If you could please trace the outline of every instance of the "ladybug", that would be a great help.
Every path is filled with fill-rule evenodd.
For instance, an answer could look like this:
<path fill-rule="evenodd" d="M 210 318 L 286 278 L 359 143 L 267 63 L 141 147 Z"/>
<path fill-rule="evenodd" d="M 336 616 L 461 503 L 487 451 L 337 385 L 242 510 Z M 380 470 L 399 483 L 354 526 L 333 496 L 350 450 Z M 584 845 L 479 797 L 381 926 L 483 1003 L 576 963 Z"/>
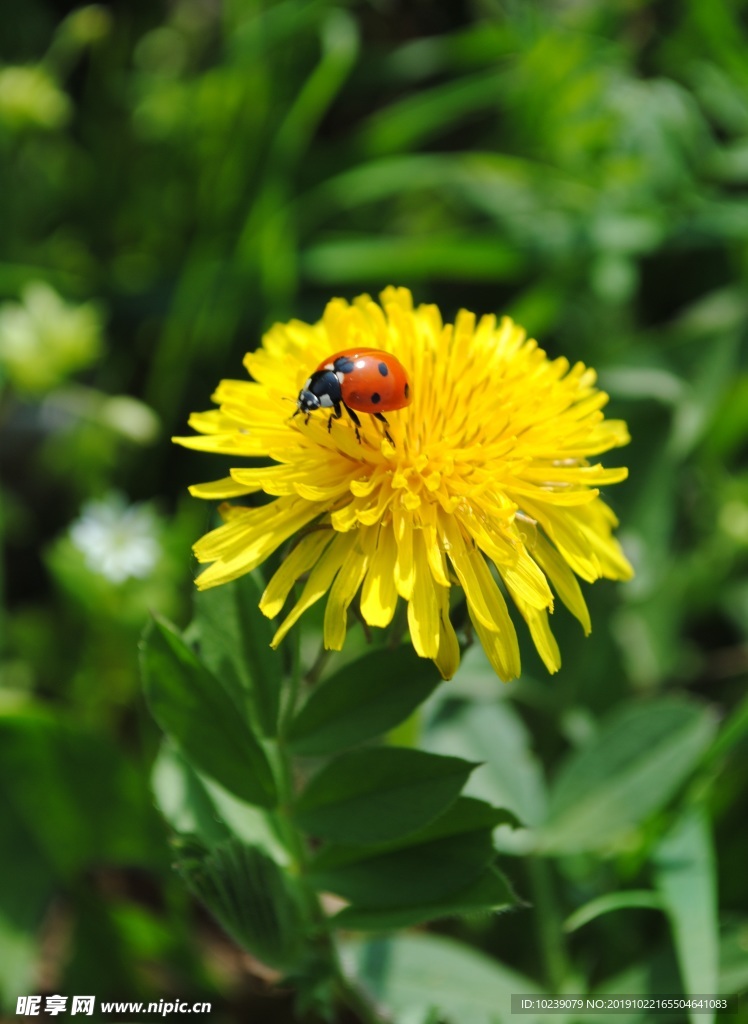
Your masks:
<path fill-rule="evenodd" d="M 360 347 L 338 352 L 324 360 L 307 380 L 297 399 L 297 409 L 293 415 L 305 413 L 307 423 L 311 413 L 320 408 L 333 410 L 328 422 L 328 432 L 334 419 L 340 419 L 344 407 L 354 425 L 357 439 L 361 441 L 359 429 L 362 424 L 356 412 L 367 412 L 384 424 L 386 438 L 393 443 L 387 430 L 388 422 L 383 414 L 405 408 L 413 400 L 407 373 L 399 361 L 393 354 L 377 349 Z"/>

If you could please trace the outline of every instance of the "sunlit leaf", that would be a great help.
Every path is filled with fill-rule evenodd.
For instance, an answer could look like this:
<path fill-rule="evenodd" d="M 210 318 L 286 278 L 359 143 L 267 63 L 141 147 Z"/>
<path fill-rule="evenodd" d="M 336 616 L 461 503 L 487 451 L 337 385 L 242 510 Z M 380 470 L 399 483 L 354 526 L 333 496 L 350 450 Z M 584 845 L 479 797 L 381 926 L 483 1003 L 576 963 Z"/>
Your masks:
<path fill-rule="evenodd" d="M 656 883 L 670 921 L 685 991 L 690 994 L 707 994 L 717 992 L 719 961 L 719 941 L 715 857 L 710 825 L 703 809 L 694 807 L 687 809 L 659 844 L 655 853 Z M 713 1011 L 709 1013 L 690 1013 L 693 1022 L 714 1020 Z"/>
<path fill-rule="evenodd" d="M 426 741 L 428 748 L 440 753 L 466 757 L 477 757 L 483 762 L 468 784 L 466 792 L 512 811 L 524 825 L 538 824 L 545 815 L 545 785 L 540 767 L 530 748 L 529 734 L 517 712 L 509 702 L 489 704 L 468 704 L 444 709 L 428 727 Z"/>
<path fill-rule="evenodd" d="M 549 853 L 565 853 L 600 849 L 611 845 L 635 825 L 663 806 L 697 765 L 715 731 L 715 717 L 709 709 L 694 702 L 673 698 L 661 698 L 627 706 L 610 718 L 586 747 L 572 754 L 560 771 L 551 791 L 548 819 L 538 834 L 539 849 Z"/>
<path fill-rule="evenodd" d="M 388 1008 L 395 1019 L 414 1010 L 436 1010 L 440 1019 L 452 1024 L 494 1024 L 510 1014 L 512 993 L 541 994 L 538 985 L 528 978 L 480 952 L 448 938 L 422 934 L 346 943 L 343 950 L 345 968 L 378 1003 Z M 527 1024 L 538 1021 L 539 1017 L 527 1014 Z"/>
<path fill-rule="evenodd" d="M 657 893 L 649 890 L 624 890 L 598 897 L 583 905 L 567 918 L 564 924 L 565 931 L 573 932 L 602 915 L 622 909 L 645 909 L 664 910 L 663 901 Z"/>

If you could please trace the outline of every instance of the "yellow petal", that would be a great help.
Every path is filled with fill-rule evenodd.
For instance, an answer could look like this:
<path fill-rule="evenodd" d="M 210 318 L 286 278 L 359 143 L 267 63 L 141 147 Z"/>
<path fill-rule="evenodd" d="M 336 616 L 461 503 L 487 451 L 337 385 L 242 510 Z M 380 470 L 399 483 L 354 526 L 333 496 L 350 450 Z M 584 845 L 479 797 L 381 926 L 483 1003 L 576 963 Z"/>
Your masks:
<path fill-rule="evenodd" d="M 397 549 L 392 526 L 381 526 L 376 544 L 363 585 L 360 603 L 360 610 L 365 621 L 370 625 L 382 628 L 386 627 L 392 621 L 398 598 L 394 578 L 394 568 L 397 555 Z"/>
<path fill-rule="evenodd" d="M 206 534 L 193 545 L 193 551 L 198 562 L 207 562 L 216 560 L 228 552 L 235 554 L 240 550 L 245 539 L 255 527 L 258 510 L 237 506 L 232 509 L 233 513 L 230 520 Z"/>
<path fill-rule="evenodd" d="M 413 527 L 410 518 L 396 508 L 393 512 L 393 521 L 395 536 L 397 544 L 397 556 L 394 568 L 394 576 L 395 584 L 398 594 L 406 600 L 411 598 L 415 581 L 413 553 Z"/>
<path fill-rule="evenodd" d="M 197 577 L 196 582 L 199 589 L 204 589 L 232 580 L 256 567 L 289 537 L 318 516 L 320 511 L 317 506 L 298 501 L 282 506 L 282 498 L 271 506 L 250 511 L 261 515 L 248 515 L 213 532 L 217 535 L 221 530 L 232 531 L 232 544 L 211 566 Z M 197 550 L 202 542 L 194 546 L 198 560 L 211 560 L 213 555 L 201 558 Z M 201 546 L 201 554 L 206 554 Z"/>
<path fill-rule="evenodd" d="M 186 448 L 199 451 L 218 452 L 223 451 L 233 446 L 236 434 L 224 432 L 220 434 L 213 433 L 207 436 L 203 435 L 182 437 L 174 436 L 171 439 L 172 442 Z"/>
<path fill-rule="evenodd" d="M 438 586 L 436 592 L 439 609 L 440 626 L 439 647 L 434 661 L 440 673 L 444 679 L 451 679 L 458 669 L 460 662 L 460 649 L 458 640 L 449 616 L 449 588 Z"/>
<path fill-rule="evenodd" d="M 344 643 L 346 634 L 348 609 L 360 586 L 365 575 L 377 531 L 369 528 L 356 530 L 350 534 L 352 542 L 347 555 L 331 587 L 325 611 L 323 632 L 325 648 L 333 650 L 341 650 Z"/>
<path fill-rule="evenodd" d="M 557 642 L 550 628 L 548 613 L 544 610 L 530 608 L 526 610 L 525 618 L 528 625 L 535 645 L 549 673 L 554 674 L 558 671 L 561 665 L 561 657 Z"/>
<path fill-rule="evenodd" d="M 389 306 L 394 306 L 398 307 L 404 311 L 409 312 L 413 310 L 413 300 L 411 291 L 404 287 L 399 287 L 389 286 L 380 293 L 382 304 L 385 309 Z"/>
<path fill-rule="evenodd" d="M 549 465 L 529 466 L 522 470 L 522 477 L 528 480 L 548 486 L 552 486 L 558 483 L 568 483 L 589 486 L 602 486 L 609 485 L 624 481 L 628 478 L 628 469 L 624 467 L 606 468 L 598 464 L 593 466 L 563 466 Z"/>
<path fill-rule="evenodd" d="M 443 587 L 449 588 L 451 584 L 447 574 L 446 557 L 438 542 L 436 530 L 424 529 L 424 540 L 426 544 L 426 550 L 429 566 L 432 574 L 436 582 Z"/>
<path fill-rule="evenodd" d="M 492 616 L 492 630 L 496 635 L 504 650 L 503 659 L 510 678 L 520 675 L 520 654 L 516 631 L 504 598 L 493 577 L 486 561 L 478 551 L 472 551 L 470 557 L 476 577 L 479 581 L 483 592 L 489 599 Z"/>
<path fill-rule="evenodd" d="M 590 550 L 585 534 L 580 528 L 578 520 L 578 513 L 559 509 L 552 510 L 530 501 L 524 501 L 524 510 L 541 525 L 556 548 L 576 574 L 590 583 L 600 577 L 600 565 L 598 559 Z"/>
<path fill-rule="evenodd" d="M 599 494 L 598 489 L 574 489 L 570 486 L 563 490 L 555 490 L 543 487 L 523 486 L 512 481 L 507 487 L 507 492 L 519 506 L 525 505 L 524 497 L 530 497 L 534 500 L 555 506 L 574 507 L 587 504 L 595 500 Z"/>
<path fill-rule="evenodd" d="M 206 483 L 189 486 L 189 493 L 194 497 L 217 500 L 235 497 L 247 494 L 260 488 L 253 488 L 237 483 L 231 476 L 222 479 Z"/>
<path fill-rule="evenodd" d="M 222 410 L 215 409 L 191 414 L 188 420 L 189 426 L 203 434 L 213 434 L 225 432 L 233 426 L 228 420 Z"/>
<path fill-rule="evenodd" d="M 547 575 L 561 600 L 582 625 L 585 635 L 589 635 L 591 628 L 591 623 L 588 609 L 577 580 L 567 563 L 559 553 L 541 534 L 537 533 L 533 552 L 536 559 Z"/>
<path fill-rule="evenodd" d="M 296 494 L 310 501 L 330 501 L 347 491 L 351 470 L 347 464 L 340 465 L 339 463 L 319 465 L 319 462 L 312 456 L 279 465 L 238 470 L 232 470 L 232 478 L 238 482 L 256 488 L 261 488 L 267 493 L 280 496 L 285 495 Z"/>
<path fill-rule="evenodd" d="M 549 672 L 553 675 L 560 668 L 561 660 L 558 645 L 551 631 L 547 611 L 533 607 L 527 604 L 516 590 L 509 586 L 509 592 L 517 607 L 528 625 L 533 641 L 540 656 Z"/>
<path fill-rule="evenodd" d="M 471 534 L 482 551 L 491 558 L 503 579 L 520 593 L 525 601 L 533 607 L 544 608 L 553 605 L 553 596 L 543 573 L 529 554 L 523 542 L 519 531 L 514 531 L 514 536 L 501 533 L 495 530 L 491 532 L 474 516 L 462 520 L 467 531 Z"/>
<path fill-rule="evenodd" d="M 340 567 L 345 560 L 355 540 L 355 535 L 349 533 L 343 534 L 337 533 L 311 572 L 300 597 L 296 604 L 274 635 L 271 645 L 275 649 L 291 628 L 305 612 L 328 591 Z"/>
<path fill-rule="evenodd" d="M 579 517 L 579 526 L 589 546 L 597 557 L 600 568 L 600 573 L 604 578 L 623 580 L 630 579 L 633 575 L 633 569 L 624 554 L 619 543 L 611 534 L 611 526 L 617 525 L 617 519 L 610 509 L 601 500 L 584 510 Z"/>
<path fill-rule="evenodd" d="M 507 647 L 502 636 L 494 631 L 489 630 L 473 615 L 469 605 L 468 607 L 472 622 L 478 636 L 490 663 L 501 680 L 506 682 L 517 677 L 520 671 L 519 653 L 517 652 L 516 659 Z"/>
<path fill-rule="evenodd" d="M 332 530 L 328 527 L 316 529 L 300 539 L 283 561 L 269 582 L 262 596 L 259 608 L 269 618 L 273 618 L 280 612 L 293 586 L 300 577 L 313 568 L 332 539 Z"/>
<path fill-rule="evenodd" d="M 506 605 L 497 585 L 489 571 L 482 554 L 465 542 L 459 524 L 451 517 L 444 516 L 444 531 L 448 541 L 448 554 L 463 588 L 472 616 L 479 621 L 489 630 L 498 631 L 505 627 L 508 620 Z"/>
<path fill-rule="evenodd" d="M 358 521 L 363 525 L 372 525 L 381 521 L 387 509 L 393 498 L 393 491 L 387 486 L 382 486 L 379 491 L 375 502 L 368 501 L 367 503 L 356 503 L 356 513 Z"/>
<path fill-rule="evenodd" d="M 411 598 L 408 604 L 408 621 L 411 639 L 414 647 L 419 656 L 426 658 L 436 658 L 438 653 L 440 634 L 439 604 L 436 592 L 437 587 L 431 574 L 422 531 L 415 531 L 413 552 L 414 570 L 414 584 Z"/>
<path fill-rule="evenodd" d="M 361 497 L 365 497 L 369 495 L 382 484 L 382 477 L 379 472 L 375 471 L 368 476 L 351 480 L 350 485 L 351 492 L 354 496 Z"/>

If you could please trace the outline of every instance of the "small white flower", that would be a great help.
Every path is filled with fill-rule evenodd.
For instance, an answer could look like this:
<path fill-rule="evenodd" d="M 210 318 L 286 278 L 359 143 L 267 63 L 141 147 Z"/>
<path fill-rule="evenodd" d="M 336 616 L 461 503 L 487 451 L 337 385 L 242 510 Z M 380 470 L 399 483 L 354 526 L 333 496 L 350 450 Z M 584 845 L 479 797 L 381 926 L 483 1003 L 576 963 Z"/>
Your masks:
<path fill-rule="evenodd" d="M 144 504 L 127 505 L 121 494 L 113 493 L 102 499 L 88 502 L 83 506 L 80 517 L 70 526 L 70 539 L 83 555 L 89 569 L 115 583 L 121 583 L 130 578 L 143 578 L 153 570 L 160 554 L 157 519 L 152 509 Z"/>

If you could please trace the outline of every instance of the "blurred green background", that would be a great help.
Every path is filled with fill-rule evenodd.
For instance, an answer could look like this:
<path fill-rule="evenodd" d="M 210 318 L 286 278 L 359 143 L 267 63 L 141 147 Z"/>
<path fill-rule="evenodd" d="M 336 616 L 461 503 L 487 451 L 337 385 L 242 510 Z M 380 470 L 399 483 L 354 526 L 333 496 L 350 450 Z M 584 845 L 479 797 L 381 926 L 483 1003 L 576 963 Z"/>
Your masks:
<path fill-rule="evenodd" d="M 160 740 L 140 698 L 136 643 L 150 609 L 185 624 L 191 604 L 191 543 L 213 523 L 213 509 L 186 496 L 187 483 L 223 476 L 227 467 L 169 445 L 221 376 L 242 376 L 241 358 L 275 319 L 318 319 L 327 300 L 402 283 L 452 317 L 459 307 L 514 315 L 550 353 L 595 365 L 615 416 L 628 419 L 634 443 L 620 455 L 632 478 L 609 496 L 638 576 L 630 585 L 586 588 L 595 630 L 588 640 L 559 612 L 563 670 L 551 680 L 526 644 L 523 680 L 503 688 L 475 650 L 445 694 L 428 743 L 489 762 L 495 797 L 531 824 L 543 814 L 545 780 L 557 778 L 556 804 L 575 790 L 560 766 L 584 752 L 581 788 L 594 782 L 610 712 L 640 730 L 642 701 L 662 693 L 684 712 L 672 728 L 697 727 L 672 785 L 656 786 L 664 766 L 642 761 L 637 790 L 622 811 L 625 837 L 565 837 L 534 868 L 508 853 L 504 867 L 525 900 L 551 888 L 552 920 L 527 911 L 438 928 L 546 985 L 668 992 L 721 971 L 720 991 L 748 986 L 748 704 L 744 695 L 748 663 L 748 358 L 748 4 L 740 0 L 477 0 L 451 3 L 311 0 L 130 0 L 83 8 L 52 0 L 4 0 L 0 20 L 0 529 L 2 540 L 0 631 L 0 991 L 11 1009 L 18 993 L 61 992 L 158 999 L 194 993 L 216 1004 L 215 1020 L 293 1020 L 288 997 L 269 994 L 267 972 L 231 944 L 171 874 L 167 831 L 153 806 L 149 777 Z M 617 910 L 570 932 L 562 947 L 546 933 L 593 898 L 660 885 L 669 915 L 640 907 Z M 662 838 L 679 821 L 694 837 L 695 875 L 676 896 L 657 872 Z"/>

